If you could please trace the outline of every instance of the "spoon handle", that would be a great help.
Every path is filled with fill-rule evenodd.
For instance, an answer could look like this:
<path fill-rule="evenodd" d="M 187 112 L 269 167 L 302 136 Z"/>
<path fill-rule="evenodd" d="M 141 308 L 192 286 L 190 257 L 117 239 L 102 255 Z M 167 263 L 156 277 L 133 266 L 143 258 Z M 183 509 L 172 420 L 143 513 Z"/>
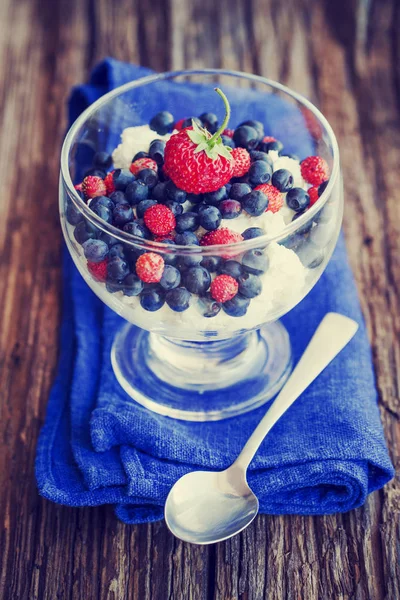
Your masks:
<path fill-rule="evenodd" d="M 294 402 L 340 352 L 352 338 L 358 329 L 358 324 L 351 319 L 337 313 L 328 313 L 321 322 L 310 342 L 285 385 L 247 442 L 234 464 L 244 469 L 248 467 L 263 440 L 269 431 Z"/>

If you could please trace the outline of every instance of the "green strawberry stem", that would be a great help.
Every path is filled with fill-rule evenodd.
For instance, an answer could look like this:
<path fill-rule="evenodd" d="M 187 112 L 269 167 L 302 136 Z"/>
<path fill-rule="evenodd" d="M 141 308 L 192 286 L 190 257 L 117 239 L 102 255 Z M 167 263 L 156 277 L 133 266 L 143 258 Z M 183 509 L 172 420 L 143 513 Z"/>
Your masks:
<path fill-rule="evenodd" d="M 213 135 L 210 140 L 210 144 L 218 138 L 221 137 L 220 136 L 227 127 L 231 114 L 231 110 L 229 102 L 226 96 L 220 88 L 215 88 L 215 90 L 222 99 L 224 103 L 225 109 L 225 116 L 223 121 L 221 125 L 218 129 Z"/>
<path fill-rule="evenodd" d="M 210 132 L 203 127 L 199 127 L 193 119 L 192 122 L 192 130 L 187 130 L 187 134 L 190 139 L 196 146 L 194 153 L 205 152 L 208 158 L 214 160 L 220 157 L 224 157 L 225 159 L 232 160 L 231 149 L 223 144 L 221 135 L 228 123 L 231 112 L 230 106 L 227 98 L 220 88 L 215 88 L 215 90 L 223 100 L 225 107 L 225 116 L 223 122 L 214 135 L 211 136 Z"/>

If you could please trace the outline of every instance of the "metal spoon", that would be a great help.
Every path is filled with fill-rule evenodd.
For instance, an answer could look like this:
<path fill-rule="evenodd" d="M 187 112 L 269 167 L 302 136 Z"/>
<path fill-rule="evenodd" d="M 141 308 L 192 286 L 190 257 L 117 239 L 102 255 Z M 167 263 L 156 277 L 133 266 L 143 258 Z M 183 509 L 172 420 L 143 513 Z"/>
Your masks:
<path fill-rule="evenodd" d="M 184 541 L 202 545 L 222 541 L 235 535 L 247 527 L 257 515 L 259 507 L 258 499 L 247 484 L 246 473 L 249 465 L 263 440 L 272 427 L 304 391 L 347 344 L 358 330 L 358 324 L 347 317 L 334 313 L 328 313 L 323 319 L 293 372 L 283 388 L 249 439 L 236 460 L 229 468 L 221 472 L 205 471 L 192 472 L 181 477 L 173 486 L 167 498 L 165 508 L 165 518 L 167 525 L 173 534 Z"/>

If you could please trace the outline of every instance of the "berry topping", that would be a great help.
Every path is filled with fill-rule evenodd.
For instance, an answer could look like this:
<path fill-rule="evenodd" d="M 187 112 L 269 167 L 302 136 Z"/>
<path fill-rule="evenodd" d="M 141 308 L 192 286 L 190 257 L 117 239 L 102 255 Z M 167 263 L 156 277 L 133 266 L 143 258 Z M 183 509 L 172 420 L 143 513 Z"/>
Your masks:
<path fill-rule="evenodd" d="M 308 196 L 309 194 L 310 201 L 309 205 L 310 207 L 314 205 L 318 199 L 319 197 L 319 190 L 318 186 L 313 186 L 307 190 Z"/>
<path fill-rule="evenodd" d="M 149 289 L 144 289 L 141 294 L 140 299 L 141 307 L 150 312 L 154 312 L 160 309 L 164 305 L 165 299 L 164 291 L 151 288 Z"/>
<path fill-rule="evenodd" d="M 135 180 L 134 175 L 127 169 L 116 169 L 113 173 L 113 179 L 116 190 L 121 191 L 125 191 L 128 185 Z"/>
<path fill-rule="evenodd" d="M 268 197 L 268 206 L 267 210 L 276 213 L 282 208 L 284 201 L 283 197 L 281 193 L 277 188 L 270 184 L 261 184 L 254 189 L 262 192 Z"/>
<path fill-rule="evenodd" d="M 201 246 L 219 245 L 223 245 L 237 243 L 243 241 L 242 235 L 225 227 L 207 233 L 201 238 L 200 243 Z"/>
<path fill-rule="evenodd" d="M 167 111 L 161 111 L 154 116 L 150 121 L 149 126 L 154 131 L 159 135 L 165 135 L 173 129 L 174 121 L 173 115 Z"/>
<path fill-rule="evenodd" d="M 131 164 L 129 169 L 132 174 L 136 176 L 138 173 L 144 169 L 150 169 L 153 171 L 157 172 L 157 165 L 156 161 L 150 158 L 140 158 L 136 160 Z"/>
<path fill-rule="evenodd" d="M 257 237 L 265 235 L 265 231 L 262 229 L 258 227 L 250 227 L 243 232 L 242 235 L 245 240 L 252 239 L 256 238 Z"/>
<path fill-rule="evenodd" d="M 308 207 L 310 202 L 310 198 L 307 192 L 301 188 L 292 188 L 287 194 L 286 198 L 286 202 L 289 207 L 290 208 L 295 211 L 298 212 L 302 211 Z"/>
<path fill-rule="evenodd" d="M 243 197 L 241 201 L 243 209 L 251 216 L 259 216 L 264 213 L 267 209 L 269 204 L 269 196 L 260 189 L 255 189 Z"/>
<path fill-rule="evenodd" d="M 293 175 L 289 171 L 285 169 L 279 169 L 273 173 L 272 178 L 272 185 L 276 187 L 279 191 L 284 192 L 288 192 L 293 187 L 294 181 Z"/>
<path fill-rule="evenodd" d="M 229 300 L 222 305 L 224 312 L 230 316 L 235 317 L 240 317 L 245 315 L 247 311 L 250 301 L 250 299 L 245 297 L 238 293 L 235 297 Z"/>
<path fill-rule="evenodd" d="M 304 180 L 314 185 L 319 185 L 325 181 L 329 179 L 330 172 L 329 171 L 329 167 L 325 160 L 321 157 L 317 156 L 310 156 L 301 162 L 301 173 Z"/>
<path fill-rule="evenodd" d="M 233 140 L 238 147 L 246 148 L 248 150 L 253 150 L 257 146 L 259 139 L 259 134 L 257 130 L 250 126 L 244 125 L 237 128 L 234 133 Z"/>
<path fill-rule="evenodd" d="M 151 142 L 149 150 L 149 154 L 150 158 L 156 162 L 158 166 L 162 166 L 164 162 L 165 145 L 166 145 L 165 141 L 156 139 Z"/>
<path fill-rule="evenodd" d="M 235 279 L 229 275 L 221 274 L 216 277 L 212 282 L 210 287 L 210 291 L 211 297 L 219 303 L 223 303 L 228 301 L 235 297 L 238 291 L 239 285 Z"/>
<path fill-rule="evenodd" d="M 87 260 L 93 263 L 99 263 L 103 261 L 107 257 L 109 250 L 108 245 L 104 241 L 96 239 L 87 239 L 83 244 L 83 248 L 85 256 Z"/>
<path fill-rule="evenodd" d="M 242 147 L 232 149 L 232 155 L 234 160 L 234 164 L 233 177 L 241 177 L 245 175 L 249 171 L 251 162 L 250 155 L 246 149 Z"/>
<path fill-rule="evenodd" d="M 175 229 L 176 221 L 174 214 L 171 209 L 166 206 L 160 204 L 156 204 L 147 209 L 144 214 L 144 222 L 147 227 L 154 235 L 161 236 L 165 236 L 171 233 Z"/>
<path fill-rule="evenodd" d="M 83 179 L 82 185 L 82 191 L 87 199 L 96 197 L 97 196 L 101 196 L 106 194 L 106 187 L 104 181 L 100 177 L 94 176 L 88 176 Z"/>
<path fill-rule="evenodd" d="M 189 291 L 181 287 L 177 287 L 167 292 L 166 297 L 166 301 L 168 305 L 173 311 L 178 312 L 183 312 L 189 307 L 191 295 Z"/>
<path fill-rule="evenodd" d="M 262 184 L 267 183 L 271 180 L 272 172 L 272 168 L 269 162 L 262 160 L 256 160 L 251 164 L 248 175 L 250 183 L 253 185 L 258 185 Z"/>
<path fill-rule="evenodd" d="M 222 135 L 223 135 L 232 139 L 234 134 L 234 130 L 232 129 L 227 128 L 223 130 Z"/>
<path fill-rule="evenodd" d="M 158 283 L 161 279 L 163 274 L 164 266 L 164 262 L 163 257 L 153 252 L 147 252 L 138 257 L 136 264 L 136 273 L 141 280 L 146 283 Z"/>
<path fill-rule="evenodd" d="M 167 143 L 165 149 L 165 170 L 177 187 L 187 192 L 197 194 L 215 191 L 229 181 L 232 176 L 234 163 L 231 156 L 231 150 L 223 144 L 220 135 L 227 125 L 230 114 L 230 109 L 228 101 L 222 91 L 216 88 L 217 92 L 223 100 L 226 108 L 226 114 L 222 125 L 213 135 L 206 129 L 197 125 L 193 118 L 191 127 L 182 130 L 177 134 L 172 136 Z"/>
<path fill-rule="evenodd" d="M 94 262 L 88 261 L 87 264 L 88 269 L 92 276 L 97 280 L 101 282 L 105 282 L 107 273 L 107 260 L 104 260 L 100 262 Z"/>
<path fill-rule="evenodd" d="M 218 120 L 217 116 L 213 113 L 202 113 L 199 118 L 203 125 L 209 132 L 213 134 L 217 131 L 218 127 Z"/>
<path fill-rule="evenodd" d="M 187 269 L 184 274 L 184 286 L 191 292 L 200 295 L 204 294 L 208 289 L 211 282 L 211 278 L 210 274 L 207 269 L 201 266 L 195 266 Z"/>
<path fill-rule="evenodd" d="M 104 180 L 104 182 L 106 189 L 106 193 L 109 197 L 114 191 L 115 193 L 116 189 L 114 182 L 113 175 L 114 171 L 111 171 L 111 172 L 107 174 Z"/>
<path fill-rule="evenodd" d="M 256 275 L 260 275 L 268 269 L 269 265 L 269 259 L 262 249 L 254 249 L 246 252 L 242 259 L 242 265 L 243 269 L 249 273 Z"/>
<path fill-rule="evenodd" d="M 183 123 L 184 123 L 186 119 L 181 119 L 175 123 L 174 128 L 175 130 L 180 131 L 181 131 L 183 127 Z"/>
<path fill-rule="evenodd" d="M 266 144 L 271 143 L 269 142 L 274 142 L 278 141 L 272 136 L 264 136 L 262 140 L 263 143 Z"/>
<path fill-rule="evenodd" d="M 241 203 L 237 200 L 232 199 L 228 199 L 221 202 L 219 206 L 220 213 L 223 219 L 233 219 L 239 217 L 242 211 Z"/>
<path fill-rule="evenodd" d="M 253 298 L 257 296 L 261 293 L 262 289 L 262 284 L 260 279 L 257 275 L 247 272 L 240 277 L 238 281 L 239 285 L 239 291 L 241 295 L 247 298 Z"/>
<path fill-rule="evenodd" d="M 222 216 L 220 211 L 217 207 L 204 205 L 204 209 L 199 212 L 199 225 L 208 231 L 212 231 L 217 229 L 220 225 Z"/>

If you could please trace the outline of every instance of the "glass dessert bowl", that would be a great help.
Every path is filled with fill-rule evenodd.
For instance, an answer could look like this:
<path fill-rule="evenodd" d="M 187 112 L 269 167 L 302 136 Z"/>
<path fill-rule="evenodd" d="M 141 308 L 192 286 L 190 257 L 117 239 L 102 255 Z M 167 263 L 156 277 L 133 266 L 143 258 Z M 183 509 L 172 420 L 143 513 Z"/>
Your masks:
<path fill-rule="evenodd" d="M 258 407 L 276 395 L 291 371 L 290 337 L 278 319 L 300 302 L 318 281 L 334 250 L 342 222 L 343 200 L 337 141 L 326 119 L 309 101 L 279 84 L 254 75 L 216 70 L 163 73 L 133 81 L 105 95 L 83 112 L 68 132 L 61 155 L 60 210 L 63 233 L 70 253 L 82 277 L 99 298 L 128 322 L 115 336 L 110 360 L 117 380 L 131 398 L 159 414 L 186 420 L 217 420 L 237 415 Z"/>

